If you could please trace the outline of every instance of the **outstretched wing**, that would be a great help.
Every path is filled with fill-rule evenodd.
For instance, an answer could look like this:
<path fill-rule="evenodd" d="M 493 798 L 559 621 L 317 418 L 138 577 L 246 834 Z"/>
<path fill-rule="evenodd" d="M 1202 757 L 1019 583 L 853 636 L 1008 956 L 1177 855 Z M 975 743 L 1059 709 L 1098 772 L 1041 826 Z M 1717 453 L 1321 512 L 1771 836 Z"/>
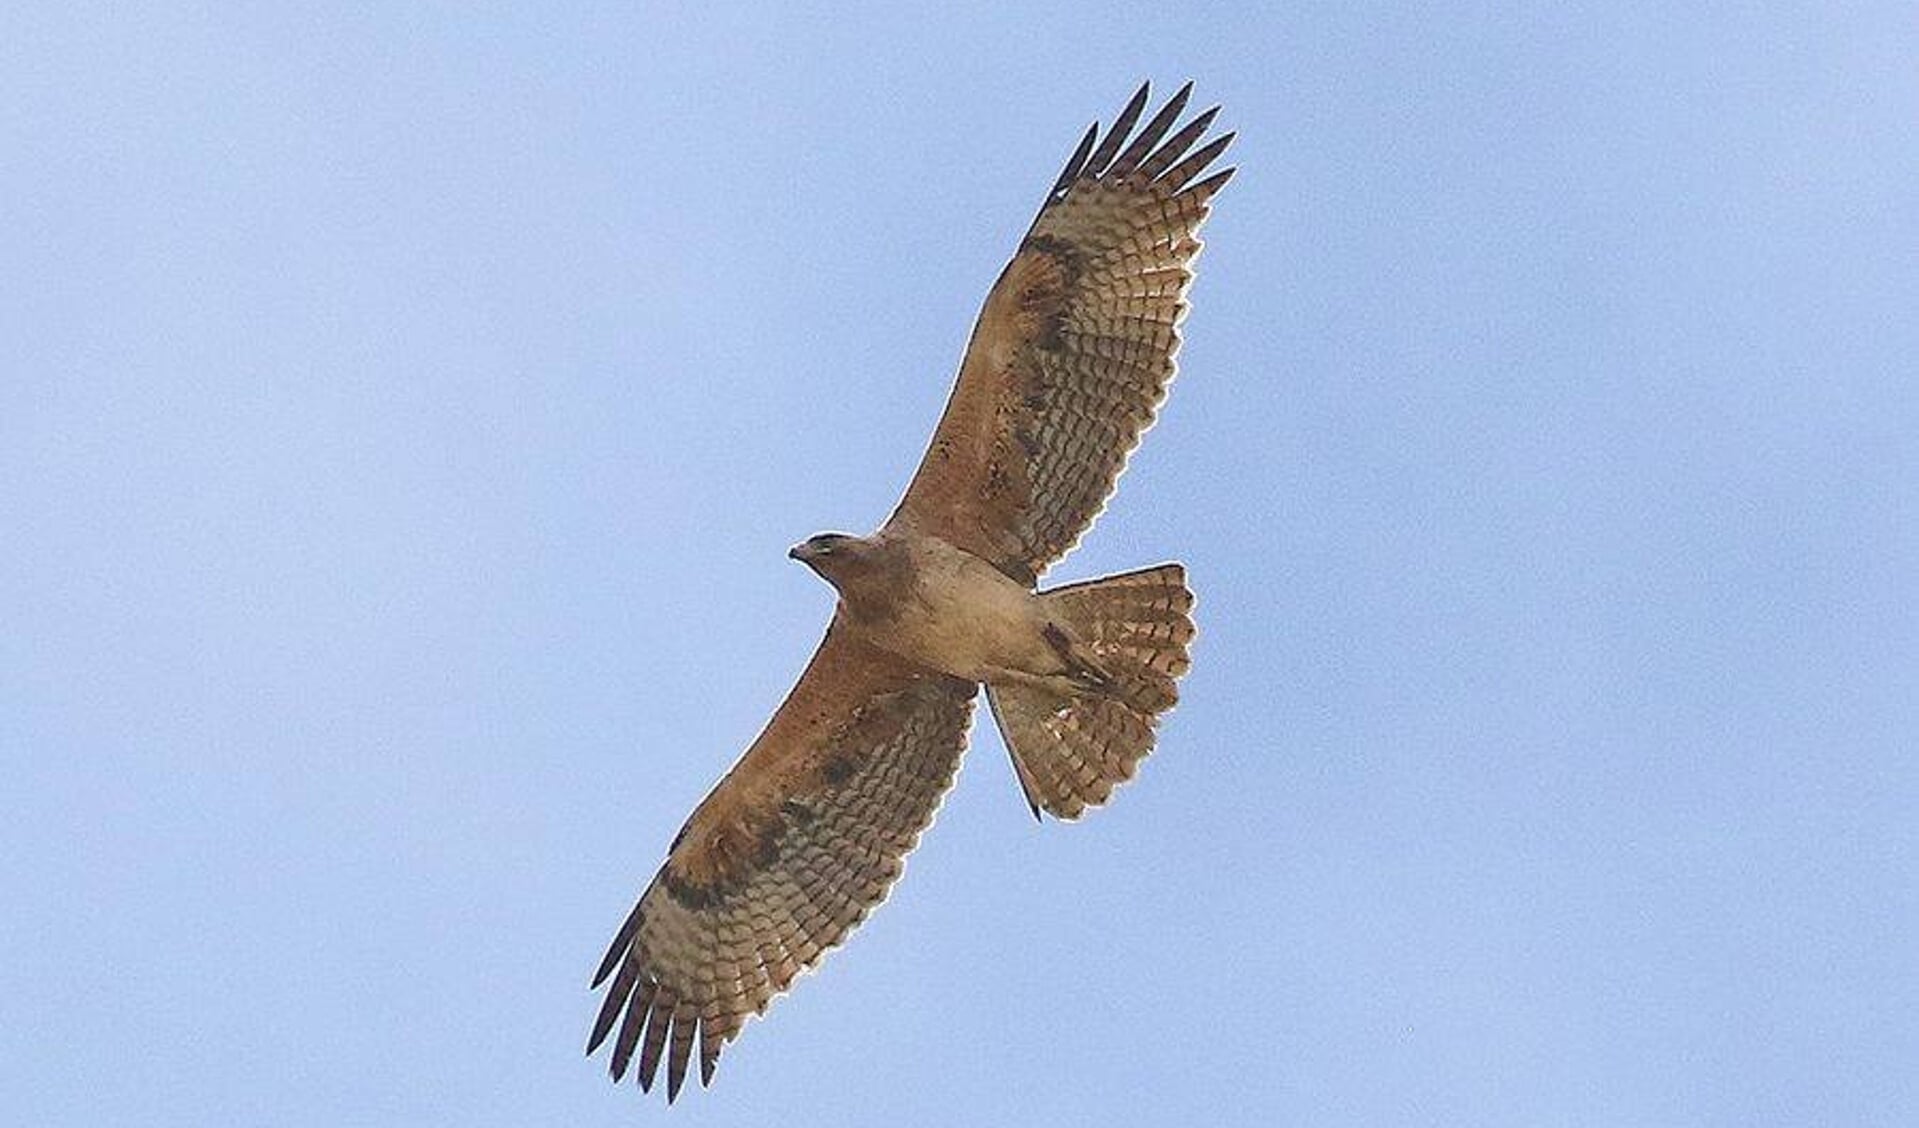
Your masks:
<path fill-rule="evenodd" d="M 1069 160 L 1024 240 L 985 301 L 961 367 L 958 381 L 923 461 L 890 523 L 931 533 L 993 562 L 1008 575 L 1028 584 L 1073 547 L 1106 503 L 1129 454 L 1152 421 L 1175 370 L 1178 330 L 1210 200 L 1234 172 L 1231 168 L 1194 182 L 1232 141 L 1228 133 L 1187 154 L 1214 121 L 1217 106 L 1171 133 L 1189 98 L 1190 82 L 1128 143 L 1149 93 L 1143 85 L 1102 140 L 1095 124 Z"/>
<path fill-rule="evenodd" d="M 587 1045 L 592 1054 L 621 1019 L 609 1066 L 618 1081 L 639 1049 L 639 1085 L 649 1091 L 664 1052 L 668 1055 L 667 1100 L 676 1097 L 697 1043 L 702 1082 L 709 1083 L 722 1046 L 882 902 L 955 775 L 965 743 L 975 686 L 913 666 L 856 638 L 835 622 L 791 693 L 754 744 L 689 818 L 664 863 L 615 938 L 593 982 L 613 980 Z"/>

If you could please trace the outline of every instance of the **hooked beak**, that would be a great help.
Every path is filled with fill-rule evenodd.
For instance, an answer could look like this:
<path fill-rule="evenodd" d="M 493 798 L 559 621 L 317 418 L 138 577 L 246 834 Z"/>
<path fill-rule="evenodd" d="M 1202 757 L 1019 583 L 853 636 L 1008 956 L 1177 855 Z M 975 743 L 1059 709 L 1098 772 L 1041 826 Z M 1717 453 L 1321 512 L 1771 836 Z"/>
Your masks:
<path fill-rule="evenodd" d="M 805 562 L 810 558 L 805 541 L 792 546 L 789 550 L 787 554 L 790 559 L 798 561 Z"/>

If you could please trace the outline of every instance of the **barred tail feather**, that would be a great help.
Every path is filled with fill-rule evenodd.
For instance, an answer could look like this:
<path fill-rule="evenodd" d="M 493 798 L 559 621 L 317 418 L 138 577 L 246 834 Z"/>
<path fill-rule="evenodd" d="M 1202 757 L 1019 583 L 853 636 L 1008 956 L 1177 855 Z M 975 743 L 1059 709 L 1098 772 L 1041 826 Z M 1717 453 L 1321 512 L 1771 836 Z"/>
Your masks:
<path fill-rule="evenodd" d="M 1060 588 L 1042 595 L 1051 610 L 1069 629 L 1110 683 L 1100 688 L 1061 694 L 1037 687 L 1010 683 L 988 686 L 988 699 L 1030 806 L 1070 820 L 1107 801 L 1115 787 L 1133 777 L 1139 763 L 1154 747 L 1158 717 L 1178 703 L 1177 680 L 1190 666 L 1189 646 L 1196 630 L 1190 616 L 1193 601 L 1181 564 L 1169 564 Z"/>

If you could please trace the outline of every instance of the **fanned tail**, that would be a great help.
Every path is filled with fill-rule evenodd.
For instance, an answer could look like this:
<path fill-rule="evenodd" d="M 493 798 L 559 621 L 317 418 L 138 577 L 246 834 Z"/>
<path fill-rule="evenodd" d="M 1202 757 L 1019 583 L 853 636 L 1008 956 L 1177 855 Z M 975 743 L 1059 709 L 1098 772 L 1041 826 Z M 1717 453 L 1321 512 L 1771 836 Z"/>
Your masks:
<path fill-rule="evenodd" d="M 1062 620 L 1106 682 L 1099 687 L 1060 693 L 1025 684 L 1006 683 L 987 686 L 989 701 L 1030 806 L 1063 819 L 1076 819 L 1087 807 L 1105 804 L 1115 787 L 1133 777 L 1139 763 L 1154 747 L 1158 718 L 1178 702 L 1177 680 L 1190 666 L 1189 646 L 1197 630 L 1189 616 L 1195 598 L 1186 586 L 1183 566 L 1174 563 L 1108 577 L 1041 593 L 1053 614 Z"/>

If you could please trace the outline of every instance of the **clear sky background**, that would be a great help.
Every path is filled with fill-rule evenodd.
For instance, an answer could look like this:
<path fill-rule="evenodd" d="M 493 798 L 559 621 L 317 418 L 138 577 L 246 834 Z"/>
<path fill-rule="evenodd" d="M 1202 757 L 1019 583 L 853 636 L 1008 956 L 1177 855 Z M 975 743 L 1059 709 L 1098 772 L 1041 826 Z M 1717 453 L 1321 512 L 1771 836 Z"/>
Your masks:
<path fill-rule="evenodd" d="M 891 901 L 671 1110 L 677 1124 L 1911 1125 L 1919 1120 L 1919 28 L 1911 5 L 1778 4 L 1761 16 L 1615 4 L 1026 7 L 1019 14 L 877 8 L 392 5 L 383 10 L 8 5 L 0 41 L 0 1120 L 23 1124 L 634 1125 L 669 1114 L 580 1055 L 595 1003 L 586 979 L 683 818 L 762 725 L 815 644 L 832 596 L 782 551 L 814 530 L 876 525 L 920 456 L 979 302 L 1086 123 L 1111 117 L 1142 77 L 1224 103 L 1240 172 L 1209 224 L 1179 384 L 1110 511 L 1056 582 L 1181 557 L 1202 597 L 1197 666 L 1142 778 L 1081 825 L 1033 824 L 990 725 Z"/>

